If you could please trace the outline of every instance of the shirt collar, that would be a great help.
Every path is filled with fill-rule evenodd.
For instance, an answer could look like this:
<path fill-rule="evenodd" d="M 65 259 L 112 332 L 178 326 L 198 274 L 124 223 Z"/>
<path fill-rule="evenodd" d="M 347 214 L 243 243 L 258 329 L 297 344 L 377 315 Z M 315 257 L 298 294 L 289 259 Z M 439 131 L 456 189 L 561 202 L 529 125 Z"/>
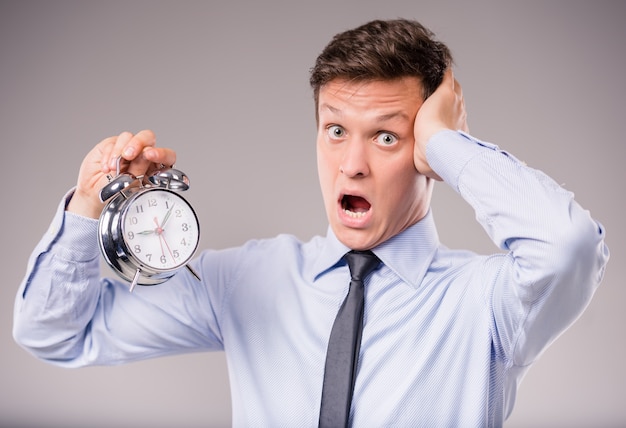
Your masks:
<path fill-rule="evenodd" d="M 372 249 L 382 262 L 405 282 L 413 288 L 417 288 L 425 275 L 439 245 L 439 238 L 431 211 L 420 221 L 376 247 Z M 350 249 L 339 241 L 329 226 L 326 238 L 321 246 L 317 257 L 313 263 L 311 272 L 312 280 L 317 279 L 320 275 L 342 263 L 342 258 Z"/>

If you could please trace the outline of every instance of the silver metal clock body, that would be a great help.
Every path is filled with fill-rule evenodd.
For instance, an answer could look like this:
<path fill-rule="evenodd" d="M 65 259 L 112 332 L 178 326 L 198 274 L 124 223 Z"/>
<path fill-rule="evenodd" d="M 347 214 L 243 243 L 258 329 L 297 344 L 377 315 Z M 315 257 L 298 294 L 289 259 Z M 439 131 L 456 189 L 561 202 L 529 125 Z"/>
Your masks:
<path fill-rule="evenodd" d="M 100 216 L 98 228 L 98 239 L 100 248 L 106 262 L 119 276 L 131 283 L 130 291 L 137 285 L 155 285 L 165 282 L 185 266 L 199 279 L 197 275 L 187 264 L 194 255 L 199 243 L 199 223 L 194 210 L 184 198 L 169 188 L 180 191 L 188 189 L 188 180 L 179 170 L 159 171 L 146 182 L 141 178 L 135 178 L 126 174 L 120 174 L 101 190 L 101 197 L 111 197 Z M 185 181 L 181 183 L 180 178 L 184 177 Z"/>

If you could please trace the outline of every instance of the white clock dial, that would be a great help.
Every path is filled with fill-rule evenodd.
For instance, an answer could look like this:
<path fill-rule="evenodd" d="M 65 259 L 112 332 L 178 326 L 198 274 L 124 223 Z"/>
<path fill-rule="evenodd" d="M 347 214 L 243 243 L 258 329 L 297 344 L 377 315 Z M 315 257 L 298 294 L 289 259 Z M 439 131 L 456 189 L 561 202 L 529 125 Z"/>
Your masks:
<path fill-rule="evenodd" d="M 191 206 L 180 196 L 168 190 L 158 189 L 151 189 L 140 194 L 129 203 L 124 212 L 122 223 L 123 238 L 128 250 L 128 255 L 136 259 L 140 265 L 160 271 L 166 271 L 176 269 L 187 263 L 194 253 L 197 247 L 199 239 L 199 227 L 197 218 Z"/>

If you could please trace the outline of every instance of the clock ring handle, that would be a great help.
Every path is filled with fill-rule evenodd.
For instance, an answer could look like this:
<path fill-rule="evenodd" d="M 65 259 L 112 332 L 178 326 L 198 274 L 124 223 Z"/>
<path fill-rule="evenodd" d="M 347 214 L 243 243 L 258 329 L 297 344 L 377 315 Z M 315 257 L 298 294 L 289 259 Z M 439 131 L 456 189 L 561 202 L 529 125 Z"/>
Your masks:
<path fill-rule="evenodd" d="M 179 170 L 174 168 L 168 168 L 163 170 L 159 170 L 152 174 L 148 179 L 152 185 L 176 191 L 186 191 L 189 187 L 189 179 L 186 174 Z"/>
<path fill-rule="evenodd" d="M 129 173 L 123 173 L 114 178 L 110 180 L 110 182 L 101 189 L 99 196 L 101 202 L 104 202 L 113 196 L 117 194 L 125 189 L 131 185 L 138 178 L 133 175 Z"/>
<path fill-rule="evenodd" d="M 122 191 L 131 185 L 138 178 L 133 175 L 129 173 L 120 173 L 120 165 L 122 158 L 121 156 L 118 156 L 116 160 L 116 177 L 112 178 L 108 174 L 107 176 L 109 183 L 102 188 L 99 195 L 101 202 L 104 202 L 116 194 Z"/>

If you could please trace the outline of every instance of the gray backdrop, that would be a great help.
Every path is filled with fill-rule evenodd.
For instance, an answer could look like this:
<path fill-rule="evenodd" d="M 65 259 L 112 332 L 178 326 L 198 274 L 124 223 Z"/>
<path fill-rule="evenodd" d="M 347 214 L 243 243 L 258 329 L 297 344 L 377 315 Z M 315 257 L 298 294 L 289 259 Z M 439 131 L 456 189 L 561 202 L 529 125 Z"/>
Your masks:
<path fill-rule="evenodd" d="M 456 74 L 465 90 L 472 134 L 497 144 L 550 175 L 576 193 L 578 201 L 606 226 L 612 257 L 602 286 L 585 314 L 544 355 L 523 381 L 516 408 L 506 427 L 605 427 L 626 425 L 623 385 L 626 380 L 624 288 L 624 136 L 626 2 L 562 1 L 504 3 L 398 0 L 345 2 L 320 0 L 298 4 L 280 0 L 240 2 L 142 1 L 0 1 L 0 131 L 5 202 L 0 213 L 2 229 L 1 268 L 6 280 L 0 291 L 0 426 L 114 427 L 225 426 L 230 423 L 229 387 L 222 353 L 185 355 L 115 367 L 60 369 L 38 361 L 16 346 L 11 337 L 13 299 L 31 251 L 47 227 L 61 196 L 74 183 L 82 156 L 102 138 L 127 130 L 154 129 L 160 143 L 178 150 L 178 166 L 190 176 L 193 185 L 187 196 L 196 206 L 202 223 L 202 246 L 218 248 L 242 244 L 245 240 L 290 232 L 304 239 L 325 232 L 326 224 L 316 176 L 314 114 L 307 76 L 314 59 L 333 34 L 375 18 L 415 17 L 431 28 L 451 47 L 456 59 Z M 443 184 L 437 184 L 433 205 L 443 243 L 489 253 L 494 249 L 463 202 Z"/>

